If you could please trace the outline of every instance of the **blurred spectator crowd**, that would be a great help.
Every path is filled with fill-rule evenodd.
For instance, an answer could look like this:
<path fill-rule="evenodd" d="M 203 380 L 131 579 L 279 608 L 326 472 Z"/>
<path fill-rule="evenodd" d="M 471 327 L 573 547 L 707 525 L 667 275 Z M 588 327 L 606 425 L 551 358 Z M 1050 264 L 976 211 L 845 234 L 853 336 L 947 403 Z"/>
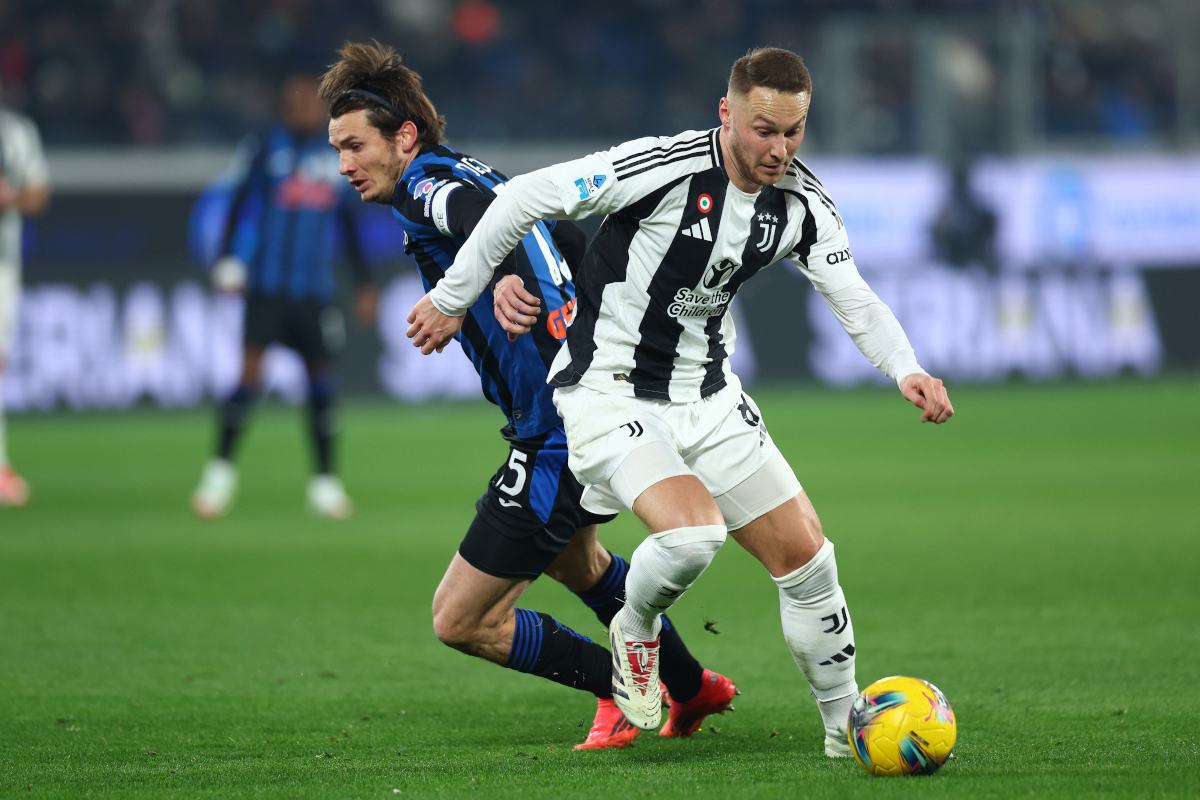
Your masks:
<path fill-rule="evenodd" d="M 396 46 L 421 73 L 455 140 L 609 139 L 712 125 L 730 63 L 752 44 L 781 44 L 806 55 L 820 91 L 828 85 L 853 95 L 849 105 L 862 132 L 855 149 L 877 152 L 910 152 L 927 148 L 917 116 L 922 81 L 930 80 L 921 32 L 931 26 L 941 32 L 936 64 L 947 72 L 944 83 L 961 96 L 963 135 L 972 150 L 1001 150 L 1012 143 L 996 133 L 1007 114 L 1002 106 L 1015 52 L 1006 33 L 1022 23 L 1035 41 L 1027 52 L 1029 89 L 1041 99 L 1032 120 L 1042 141 L 1091 137 L 1150 143 L 1169 141 L 1176 126 L 1179 87 L 1171 15 L 1193 0 L 1012 0 L 636 0 L 624 3 L 469 0 L 0 0 L 0 83 L 7 103 L 35 117 L 49 146 L 226 143 L 268 123 L 280 80 L 298 70 L 321 71 L 343 41 L 376 37 Z M 837 135 L 817 103 L 811 133 L 819 147 Z M 853 59 L 837 58 L 840 46 L 852 47 Z M 830 76 L 848 62 L 854 76 Z"/>

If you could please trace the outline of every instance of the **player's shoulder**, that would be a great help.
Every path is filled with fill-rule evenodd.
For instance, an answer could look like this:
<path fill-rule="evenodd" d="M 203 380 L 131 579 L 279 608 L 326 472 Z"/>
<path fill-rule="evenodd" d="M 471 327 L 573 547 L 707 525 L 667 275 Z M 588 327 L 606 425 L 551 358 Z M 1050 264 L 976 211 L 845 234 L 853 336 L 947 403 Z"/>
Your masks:
<path fill-rule="evenodd" d="M 9 136 L 37 136 L 37 127 L 31 118 L 20 112 L 8 108 L 0 107 L 0 130 L 7 131 Z"/>
<path fill-rule="evenodd" d="M 688 130 L 674 135 L 643 137 L 625 142 L 609 150 L 608 155 L 617 179 L 625 179 L 671 166 L 673 172 L 701 171 L 719 166 L 719 144 L 717 138 L 717 128 L 706 130 Z"/>
<path fill-rule="evenodd" d="M 833 199 L 825 186 L 813 171 L 800 159 L 794 158 L 786 168 L 784 177 L 776 184 L 776 188 L 788 193 L 804 204 L 818 221 L 826 219 L 840 229 L 843 224 Z"/>
<path fill-rule="evenodd" d="M 32 120 L 24 114 L 11 108 L 0 106 L 0 120 L 7 124 L 32 124 Z"/>
<path fill-rule="evenodd" d="M 780 188 L 814 197 L 820 195 L 829 200 L 829 193 L 817 175 L 800 158 L 793 158 L 786 168 L 784 176 L 777 185 Z"/>
<path fill-rule="evenodd" d="M 413 200 L 421 200 L 429 195 L 435 188 L 450 183 L 456 183 L 471 187 L 478 187 L 477 181 L 484 175 L 490 176 L 490 184 L 506 182 L 506 177 L 477 159 L 443 144 L 424 148 L 409 165 L 402 176 L 400 188 L 409 194 Z"/>

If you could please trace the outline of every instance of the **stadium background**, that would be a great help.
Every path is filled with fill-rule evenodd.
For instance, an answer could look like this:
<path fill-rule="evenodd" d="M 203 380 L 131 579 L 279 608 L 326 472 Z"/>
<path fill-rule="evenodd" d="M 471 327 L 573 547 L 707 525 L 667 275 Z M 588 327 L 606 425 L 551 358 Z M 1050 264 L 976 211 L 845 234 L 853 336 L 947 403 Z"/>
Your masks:
<path fill-rule="evenodd" d="M 428 597 L 500 452 L 497 414 L 473 402 L 479 383 L 462 357 L 420 358 L 405 340 L 403 317 L 420 291 L 386 214 L 376 209 L 371 257 L 386 285 L 379 329 L 353 327 L 339 378 L 355 400 L 345 408 L 345 470 L 360 515 L 337 532 L 302 513 L 304 454 L 291 409 L 264 408 L 244 449 L 242 499 L 230 518 L 208 528 L 187 517 L 186 500 L 212 435 L 208 405 L 236 376 L 239 301 L 210 291 L 192 215 L 195 198 L 229 166 L 237 140 L 270 122 L 277 82 L 295 68 L 321 69 L 342 41 L 376 36 L 397 46 L 423 76 L 454 144 L 512 175 L 631 137 L 713 126 L 729 63 L 753 44 L 785 44 L 807 57 L 817 86 L 803 155 L 839 203 L 860 268 L 908 329 L 924 366 L 949 382 L 961 415 L 931 440 L 866 364 L 798 273 L 781 266 L 759 277 L 739 298 L 739 373 L 752 378 L 776 438 L 815 461 L 797 466 L 834 531 L 864 647 L 860 678 L 907 670 L 939 679 L 965 722 L 956 779 L 924 788 L 951 796 L 1196 796 L 1200 739 L 1179 720 L 1195 719 L 1197 521 L 1192 486 L 1200 469 L 1195 411 L 1200 336 L 1200 5 L 1189 1 L 782 0 L 576 4 L 474 0 L 131 0 L 0 3 L 0 78 L 6 102 L 37 120 L 47 146 L 55 195 L 49 216 L 28 223 L 21 323 L 6 386 L 12 454 L 34 485 L 34 505 L 0 517 L 0 740 L 17 745 L 0 766 L 0 792 L 119 796 L 448 796 L 612 795 L 622 761 L 574 762 L 566 748 L 590 710 L 574 700 L 566 728 L 563 694 L 444 650 L 428 631 Z M 636 772 L 664 796 L 809 796 L 848 796 L 864 789 L 856 771 L 834 770 L 804 750 L 813 722 L 801 696 L 785 710 L 754 704 L 796 690 L 761 574 L 735 551 L 679 611 L 702 656 L 724 664 L 736 651 L 747 692 L 736 718 L 696 745 L 709 764 L 640 741 Z M 931 232 L 959 166 L 998 221 L 995 257 L 958 265 L 940 257 Z M 273 393 L 290 403 L 304 390 L 298 363 L 280 351 L 266 365 Z M 530 599 L 593 634 L 578 610 L 542 581 Z M 632 550 L 637 529 L 623 518 L 604 533 L 614 550 Z M 699 639 L 710 615 L 721 619 L 722 637 Z"/>
<path fill-rule="evenodd" d="M 195 406 L 223 389 L 236 375 L 237 309 L 209 294 L 190 204 L 229 165 L 237 139 L 266 125 L 274 111 L 274 83 L 296 68 L 320 69 L 345 39 L 385 33 L 422 73 L 456 144 L 511 175 L 633 136 L 712 126 L 728 64 L 753 41 L 784 41 L 806 55 L 818 82 L 804 155 L 839 203 L 859 266 L 907 327 L 927 367 L 954 383 L 1158 373 L 1200 366 L 1200 349 L 1189 301 L 1200 289 L 1200 65 L 1189 43 L 1198 13 L 1190 2 L 1106 3 L 754 3 L 742 12 L 736 4 L 651 2 L 565 12 L 548 3 L 365 2 L 344 13 L 337 4 L 292 0 L 272 3 L 146 2 L 6 4 L 0 7 L 0 78 L 9 102 L 36 117 L 48 145 L 56 195 L 53 215 L 29 224 L 27 290 L 7 391 L 11 410 L 124 407 L 141 401 L 170 406 Z M 850 385 L 879 379 L 858 358 L 798 273 L 778 268 L 754 283 L 739 300 L 741 373 L 748 378 Z M 349 391 L 418 399 L 475 396 L 476 384 L 464 359 L 419 359 L 404 340 L 402 318 L 419 287 L 384 211 L 365 209 L 375 221 L 371 258 L 386 283 L 384 312 L 377 332 L 355 329 L 341 378 Z M 988 264 L 947 265 L 935 248 L 930 232 L 959 164 L 998 219 L 995 258 Z M 270 384 L 293 399 L 302 389 L 299 364 L 284 353 L 267 362 Z"/>

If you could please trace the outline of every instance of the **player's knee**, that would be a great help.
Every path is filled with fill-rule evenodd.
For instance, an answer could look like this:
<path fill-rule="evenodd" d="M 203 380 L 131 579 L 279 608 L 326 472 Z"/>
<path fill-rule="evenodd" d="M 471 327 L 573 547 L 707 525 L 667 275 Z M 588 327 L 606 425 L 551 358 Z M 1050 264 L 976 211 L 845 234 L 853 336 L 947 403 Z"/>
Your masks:
<path fill-rule="evenodd" d="M 724 525 L 699 525 L 679 528 L 650 535 L 634 553 L 635 564 L 639 557 L 669 564 L 672 572 L 686 584 L 690 584 L 706 569 L 727 538 L 727 530 Z"/>
<path fill-rule="evenodd" d="M 482 637 L 483 627 L 479 620 L 467 617 L 448 608 L 439 608 L 435 606 L 433 617 L 433 631 L 438 640 L 448 646 L 461 651 L 471 653 Z"/>
<path fill-rule="evenodd" d="M 611 560 L 610 553 L 593 538 L 582 546 L 569 546 L 544 570 L 545 574 L 575 592 L 585 591 L 595 586 L 604 576 Z"/>

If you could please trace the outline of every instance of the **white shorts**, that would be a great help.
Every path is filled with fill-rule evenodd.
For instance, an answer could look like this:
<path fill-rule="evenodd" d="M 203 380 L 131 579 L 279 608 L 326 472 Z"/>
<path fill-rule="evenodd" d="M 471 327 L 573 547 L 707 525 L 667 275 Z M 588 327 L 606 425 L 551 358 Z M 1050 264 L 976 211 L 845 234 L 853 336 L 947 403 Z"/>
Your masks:
<path fill-rule="evenodd" d="M 20 291 L 20 268 L 10 264 L 0 263 L 0 359 L 8 356 L 14 335 L 17 321 L 17 308 Z"/>
<path fill-rule="evenodd" d="M 580 385 L 554 390 L 554 402 L 565 424 L 569 451 L 569 466 L 585 488 L 581 503 L 590 512 L 609 515 L 630 507 L 643 490 L 665 478 L 689 474 L 698 478 L 717 501 L 731 529 L 737 529 L 794 496 L 802 489 L 765 428 L 758 405 L 736 385 L 730 385 L 710 397 L 688 404 L 604 394 Z"/>

